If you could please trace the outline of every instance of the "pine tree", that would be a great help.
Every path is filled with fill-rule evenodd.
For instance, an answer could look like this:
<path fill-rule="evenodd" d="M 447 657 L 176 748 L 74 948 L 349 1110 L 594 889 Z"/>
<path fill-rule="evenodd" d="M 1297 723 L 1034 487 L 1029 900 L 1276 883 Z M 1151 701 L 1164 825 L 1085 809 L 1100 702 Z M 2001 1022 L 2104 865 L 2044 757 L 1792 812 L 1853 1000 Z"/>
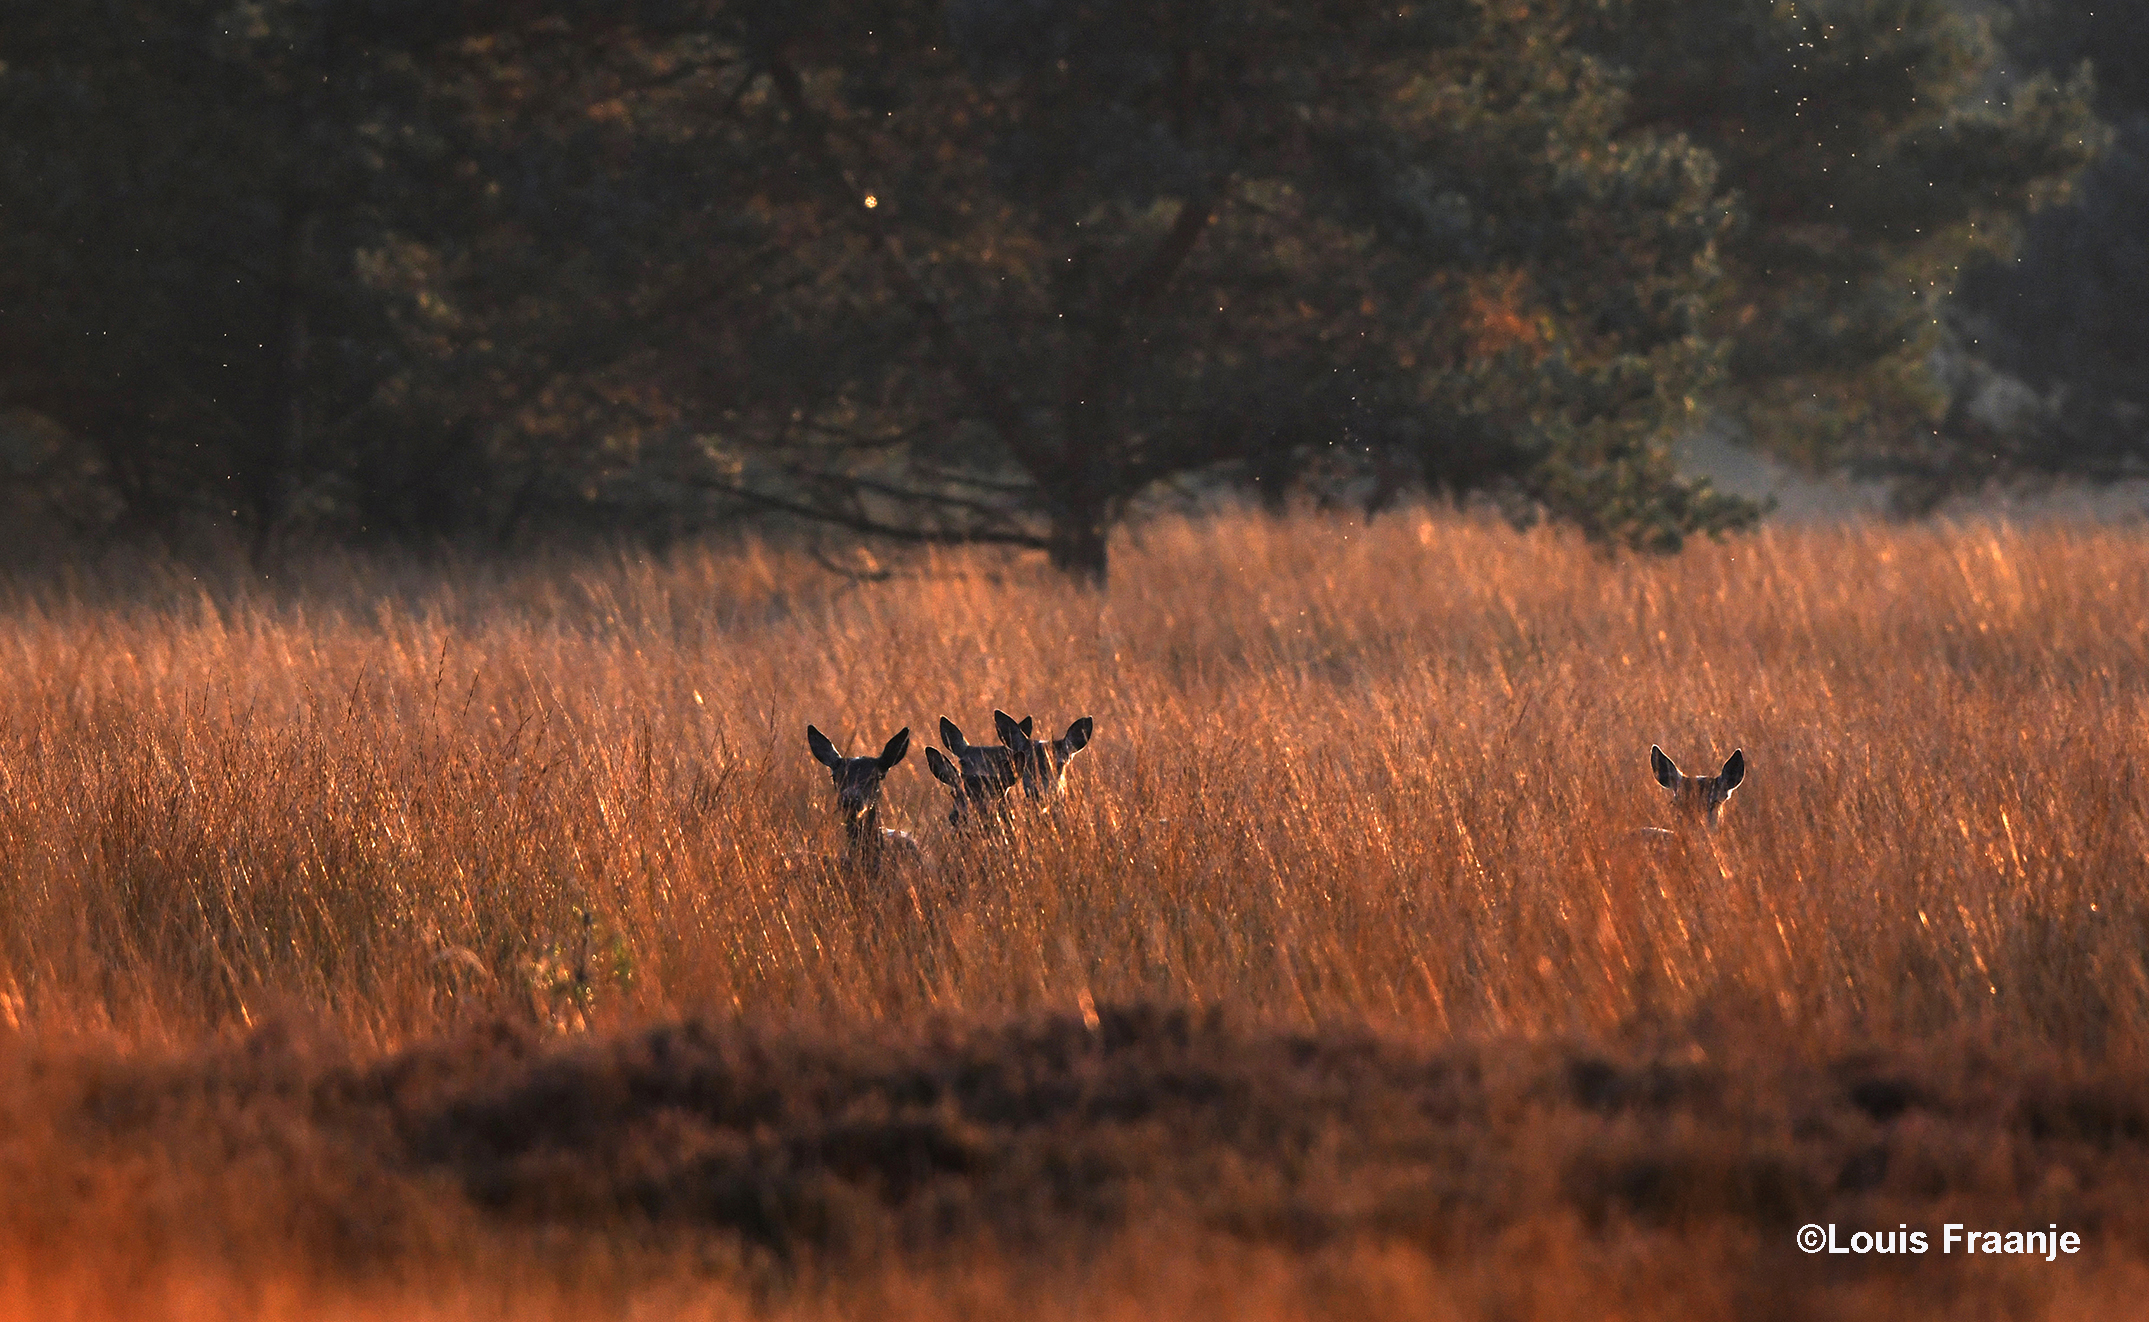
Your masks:
<path fill-rule="evenodd" d="M 1848 462 L 1874 472 L 1923 465 L 1948 401 L 1932 366 L 1947 299 L 1978 255 L 2008 252 L 2033 208 L 2061 194 L 2099 139 L 2082 80 L 2005 77 L 1989 31 L 1942 0 L 1605 0 L 1583 41 L 1628 71 L 1630 126 L 1687 135 L 1716 158 L 1742 217 L 1723 248 L 1727 284 L 1709 324 L 1733 344 L 1727 386 L 1716 402 L 1767 448 L 1818 467 Z"/>
<path fill-rule="evenodd" d="M 2149 11 L 2137 6 L 2079 6 L 2043 0 L 2022 0 L 2005 36 L 2016 62 L 2028 70 L 2090 70 L 2095 78 L 2095 108 L 2112 129 L 2108 148 L 2085 174 L 2072 200 L 2034 216 L 2018 253 L 1974 268 L 1960 310 L 1960 336 L 1989 361 L 2031 385 L 2042 407 L 2021 411 L 2014 427 L 1979 426 L 1952 455 L 1957 472 L 1982 476 L 2062 476 L 2100 481 L 2149 476 L 2149 334 L 2140 310 L 2149 304 L 2149 55 Z"/>
<path fill-rule="evenodd" d="M 132 517 L 150 522 L 181 506 L 241 524 L 262 539 L 307 498 L 323 430 L 365 402 L 372 376 L 369 304 L 352 275 L 350 253 L 373 230 L 376 178 L 365 139 L 384 88 L 324 31 L 276 27 L 300 8 L 165 0 L 123 5 L 10 5 L 0 29 L 0 354 L 0 400 L 56 423 L 93 450 Z"/>
<path fill-rule="evenodd" d="M 604 107 L 601 132 L 562 119 L 548 131 L 624 199 L 616 214 L 658 221 L 631 244 L 643 274 L 627 285 L 590 270 L 608 353 L 558 388 L 610 425 L 610 452 L 640 456 L 674 483 L 884 536 L 1039 545 L 1069 572 L 1101 578 L 1109 530 L 1135 500 L 1169 482 L 1309 484 L 1378 501 L 1406 484 L 1495 493 L 1624 543 L 1670 547 L 1689 531 L 1734 526 L 1752 510 L 1678 478 L 1665 449 L 1718 364 L 1703 327 L 1726 215 L 1707 156 L 1661 134 L 1619 131 L 1624 98 L 1601 64 L 1561 44 L 1562 14 L 1465 3 L 1147 6 L 974 0 L 965 4 L 711 5 L 698 28 L 613 47 L 606 72 L 583 71 L 566 103 Z M 579 269 L 585 237 L 530 234 L 519 269 Z M 509 305 L 497 289 L 448 295 L 473 310 Z"/>

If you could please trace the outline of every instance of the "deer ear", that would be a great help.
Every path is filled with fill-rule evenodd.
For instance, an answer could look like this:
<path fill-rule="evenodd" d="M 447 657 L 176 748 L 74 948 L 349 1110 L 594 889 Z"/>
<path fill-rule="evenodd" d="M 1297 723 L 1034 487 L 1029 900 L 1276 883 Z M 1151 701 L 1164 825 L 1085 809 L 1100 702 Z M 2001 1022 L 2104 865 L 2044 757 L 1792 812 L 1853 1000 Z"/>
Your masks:
<path fill-rule="evenodd" d="M 1094 723 L 1092 718 L 1085 716 L 1072 723 L 1068 728 L 1064 737 L 1060 742 L 1063 757 L 1070 757 L 1084 748 L 1092 739 Z"/>
<path fill-rule="evenodd" d="M 883 772 L 890 770 L 903 760 L 907 753 L 910 741 L 910 730 L 906 727 L 889 739 L 877 759 L 877 763 Z"/>
<path fill-rule="evenodd" d="M 807 728 L 807 741 L 814 757 L 823 764 L 833 769 L 840 768 L 844 759 L 828 738 L 810 723 Z"/>
<path fill-rule="evenodd" d="M 938 749 L 927 747 L 926 758 L 929 769 L 934 778 L 953 789 L 960 791 L 963 787 L 961 774 L 953 762 Z"/>
<path fill-rule="evenodd" d="M 969 746 L 959 727 L 944 715 L 939 722 L 941 741 L 949 752 L 959 755 Z"/>
<path fill-rule="evenodd" d="M 1742 783 L 1745 773 L 1745 761 L 1742 750 L 1735 750 L 1725 763 L 1718 777 L 1723 793 L 1727 796 Z"/>
<path fill-rule="evenodd" d="M 995 730 L 1002 744 L 1017 751 L 1024 749 L 1030 743 L 1028 722 L 1018 723 L 1004 712 L 996 709 L 993 714 Z"/>
<path fill-rule="evenodd" d="M 1677 790 L 1681 776 L 1674 762 L 1661 751 L 1660 747 L 1651 745 L 1651 763 L 1654 774 L 1660 785 L 1669 790 Z"/>

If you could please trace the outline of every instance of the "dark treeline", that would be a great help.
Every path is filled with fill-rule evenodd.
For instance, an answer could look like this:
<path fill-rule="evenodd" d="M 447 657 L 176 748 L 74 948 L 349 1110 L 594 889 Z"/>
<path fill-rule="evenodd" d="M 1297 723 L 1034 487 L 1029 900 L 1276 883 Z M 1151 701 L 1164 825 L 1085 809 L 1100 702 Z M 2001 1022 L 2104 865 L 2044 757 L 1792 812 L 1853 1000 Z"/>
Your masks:
<path fill-rule="evenodd" d="M 1664 549 L 1757 512 L 1676 472 L 1669 442 L 1712 419 L 1813 466 L 1861 465 L 1921 490 L 2018 471 L 2127 476 L 2142 465 L 2141 334 L 2123 315 L 2144 277 L 2137 18 L 2099 29 L 2042 0 L 1998 27 L 1939 0 L 1581 0 L 1139 5 L 1103 0 L 461 0 L 0 0 L 0 453 L 18 502 L 94 536 L 158 535 L 223 523 L 265 552 L 299 538 L 555 536 L 574 528 L 666 535 L 772 513 L 878 537 L 1038 546 L 1069 571 L 1101 578 L 1109 529 L 1139 499 L 1240 489 L 1280 502 L 1295 491 L 1376 508 L 1416 489 L 1493 499 L 1517 516 L 1568 519 L 1608 542 Z M 2007 440 L 1934 363 L 1971 339 L 2038 393 L 2034 422 Z M 2118 134 L 2076 205 L 2058 206 L 2107 138 Z"/>
<path fill-rule="evenodd" d="M 1985 361 L 2027 383 L 2035 392 L 2033 405 L 2000 422 L 1969 420 L 1975 443 L 1961 447 L 1988 470 L 2115 478 L 2141 477 L 2149 468 L 2149 226 L 2149 6 L 2068 0 L 2022 0 L 2008 42 L 2028 66 L 2093 68 L 2095 111 L 2108 128 L 2105 150 L 2078 182 L 2073 204 L 2045 209 L 2032 217 L 2016 253 L 1992 252 L 1970 270 L 1964 298 L 1952 308 L 1961 338 L 1973 344 Z"/>

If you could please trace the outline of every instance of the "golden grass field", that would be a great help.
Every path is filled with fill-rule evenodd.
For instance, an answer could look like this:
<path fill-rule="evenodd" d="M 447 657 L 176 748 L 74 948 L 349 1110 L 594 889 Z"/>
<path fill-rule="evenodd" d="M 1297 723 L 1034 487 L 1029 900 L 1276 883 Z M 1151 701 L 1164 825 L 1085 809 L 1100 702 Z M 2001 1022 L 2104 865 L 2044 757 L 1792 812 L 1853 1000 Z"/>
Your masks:
<path fill-rule="evenodd" d="M 922 554 L 867 582 L 764 543 L 528 564 L 317 559 L 269 580 L 126 558 L 0 588 L 0 1313 L 22 1316 L 1505 1316 L 2133 1316 L 2149 1273 L 2149 538 L 2139 523 L 1779 528 L 1657 560 L 1604 554 L 1563 533 L 1414 513 L 1151 522 L 1120 541 L 1104 596 L 989 551 Z M 943 713 L 986 742 L 995 706 L 1052 728 L 1095 716 L 1064 805 L 985 842 L 955 838 L 922 756 Z M 888 780 L 888 810 L 934 857 L 895 877 L 846 872 L 832 790 L 803 739 L 809 720 L 859 754 L 908 725 L 914 749 Z M 2086 1252 L 2064 1261 L 1805 1258 L 1791 1236 L 1807 1220 L 1877 1228 L 1977 1221 L 2082 1230 Z M 1654 846 L 1637 828 L 1677 824 L 1647 768 L 1652 742 L 1699 774 L 1742 746 L 1750 771 L 1718 828 Z"/>

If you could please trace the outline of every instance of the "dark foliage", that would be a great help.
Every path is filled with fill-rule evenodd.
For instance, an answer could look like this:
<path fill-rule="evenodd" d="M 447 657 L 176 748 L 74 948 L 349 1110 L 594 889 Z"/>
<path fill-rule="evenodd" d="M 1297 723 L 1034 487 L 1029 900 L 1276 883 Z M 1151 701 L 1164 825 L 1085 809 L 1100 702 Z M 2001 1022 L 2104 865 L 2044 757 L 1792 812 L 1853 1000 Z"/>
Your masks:
<path fill-rule="evenodd" d="M 1819 463 L 1888 448 L 1931 422 L 1920 357 L 1953 269 L 2080 163 L 2087 129 L 2077 92 L 2041 82 L 1986 101 L 1992 49 L 1932 0 L 1485 3 L 1136 6 L 1110 2 L 654 0 L 639 5 L 153 0 L 130 5 L 8 5 L 0 18 L 0 439 L 14 480 L 85 527 L 232 522 L 263 552 L 283 533 L 551 536 L 578 525 L 660 536 L 759 513 L 809 519 L 869 536 L 1043 547 L 1067 571 L 1101 578 L 1110 529 L 1140 500 L 1234 489 L 1382 505 L 1413 489 L 1494 496 L 1521 519 L 1550 513 L 1607 542 L 1667 549 L 1755 512 L 1676 474 L 1666 446 L 1716 399 Z"/>
<path fill-rule="evenodd" d="M 2028 383 L 2043 399 L 2016 430 L 1983 428 L 1974 469 L 1982 474 L 2084 477 L 2100 481 L 2149 476 L 2149 333 L 2140 311 L 2149 304 L 2149 82 L 2149 11 L 2137 6 L 2086 6 L 2023 0 L 2007 38 L 2018 60 L 2031 67 L 2093 70 L 2098 111 L 2111 127 L 2109 146 L 2083 177 L 2072 201 L 2033 216 L 2018 254 L 1979 265 L 1971 273 L 1962 307 L 1961 336 L 1992 364 Z"/>
<path fill-rule="evenodd" d="M 1587 43 L 1632 72 L 1631 122 L 1686 133 L 1712 154 L 1740 207 L 1741 223 L 1725 245 L 1726 293 L 1714 304 L 1712 328 L 1731 342 L 1729 390 L 1717 397 L 1765 448 L 1807 464 L 1904 475 L 1935 452 L 1966 440 L 1944 422 L 1947 389 L 1931 370 L 1947 304 L 1966 262 L 2010 249 L 2022 216 L 2061 187 L 2090 158 L 2098 139 L 2083 81 L 2062 76 L 2002 76 L 2002 55 L 1982 27 L 1945 0 L 1813 0 L 1796 4 L 1708 3 L 1702 0 L 1613 0 L 1588 32 Z"/>
<path fill-rule="evenodd" d="M 1042 546 L 1066 570 L 1101 577 L 1108 531 L 1135 499 L 1173 481 L 1245 482 L 1277 495 L 1295 481 L 1382 504 L 1407 485 L 1505 491 L 1617 541 L 1653 545 L 1736 523 L 1751 511 L 1676 479 L 1664 447 L 1714 363 L 1698 324 L 1725 215 L 1698 154 L 1642 133 L 1614 141 L 1619 96 L 1594 64 L 1561 46 L 1550 16 L 1501 17 L 1475 6 L 1181 6 L 1166 20 L 1141 7 L 889 4 L 835 9 L 723 7 L 687 47 L 646 41 L 617 49 L 665 90 L 621 99 L 613 159 L 699 192 L 653 212 L 692 241 L 635 245 L 642 269 L 605 279 L 620 357 L 560 378 L 620 447 L 645 457 L 639 477 L 887 536 Z M 569 270 L 593 246 L 574 228 L 529 235 L 525 266 Z M 464 288 L 444 297 L 497 311 L 509 291 Z M 639 175 L 621 195 L 652 197 Z"/>

